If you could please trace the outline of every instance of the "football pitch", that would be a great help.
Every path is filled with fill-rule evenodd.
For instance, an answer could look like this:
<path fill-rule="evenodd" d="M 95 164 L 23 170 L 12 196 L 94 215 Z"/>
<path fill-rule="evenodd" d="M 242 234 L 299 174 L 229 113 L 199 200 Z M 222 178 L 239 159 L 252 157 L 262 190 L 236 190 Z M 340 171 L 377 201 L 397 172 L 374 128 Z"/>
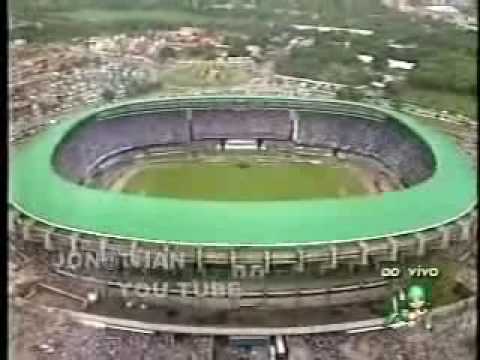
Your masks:
<path fill-rule="evenodd" d="M 183 162 L 163 164 L 148 165 L 128 174 L 120 190 L 124 192 L 148 196 L 220 201 L 259 201 L 292 200 L 315 198 L 335 198 L 367 194 L 367 191 L 356 170 L 344 165 L 297 163 L 262 163 L 243 161 L 233 162 L 210 163 L 200 162 Z"/>

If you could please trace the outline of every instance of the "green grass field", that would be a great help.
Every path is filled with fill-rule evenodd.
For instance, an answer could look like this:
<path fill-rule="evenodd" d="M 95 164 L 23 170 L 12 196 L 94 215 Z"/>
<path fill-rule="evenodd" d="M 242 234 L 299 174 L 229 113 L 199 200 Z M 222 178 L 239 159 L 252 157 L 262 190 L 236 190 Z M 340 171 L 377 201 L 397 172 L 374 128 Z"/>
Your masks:
<path fill-rule="evenodd" d="M 153 165 L 143 168 L 126 179 L 122 191 L 150 196 L 171 197 L 185 199 L 190 199 L 224 201 L 256 201 L 293 200 L 315 198 L 332 198 L 365 194 L 367 191 L 352 169 L 344 166 L 324 165 L 315 165 L 303 163 L 262 164 L 239 161 L 228 163 L 171 163 L 167 165 Z"/>
<path fill-rule="evenodd" d="M 161 77 L 164 88 L 191 87 L 200 87 L 207 86 L 211 87 L 232 86 L 239 85 L 246 82 L 251 79 L 252 75 L 243 70 L 226 67 L 220 70 L 221 76 L 217 77 L 210 75 L 203 75 L 201 71 L 205 71 L 204 66 L 196 64 L 180 66 L 167 72 L 163 73 Z"/>

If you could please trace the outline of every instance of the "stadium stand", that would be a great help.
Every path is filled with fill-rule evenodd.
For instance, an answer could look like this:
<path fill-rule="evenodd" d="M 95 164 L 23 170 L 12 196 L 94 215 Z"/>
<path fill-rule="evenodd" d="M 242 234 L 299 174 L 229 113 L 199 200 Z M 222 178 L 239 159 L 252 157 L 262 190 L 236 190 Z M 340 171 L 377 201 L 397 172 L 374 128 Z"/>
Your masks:
<path fill-rule="evenodd" d="M 237 138 L 254 139 L 258 138 L 267 139 L 286 140 L 290 138 L 291 132 L 291 124 L 288 111 L 284 110 L 198 110 L 193 112 L 192 119 L 192 124 L 193 138 L 196 140 L 207 139 L 230 138 Z"/>
<path fill-rule="evenodd" d="M 68 136 L 57 150 L 56 157 L 57 169 L 68 177 L 78 181 L 87 178 L 94 169 L 117 155 L 140 148 L 144 149 L 167 146 L 189 144 L 191 150 L 199 149 L 210 150 L 218 149 L 220 143 L 233 139 L 260 139 L 266 148 L 281 150 L 291 149 L 295 146 L 304 146 L 355 154 L 379 161 L 387 168 L 398 175 L 406 187 L 410 186 L 429 178 L 435 169 L 435 162 L 432 153 L 426 144 L 409 128 L 397 121 L 369 116 L 365 114 L 344 112 L 333 109 L 314 111 L 297 111 L 296 116 L 297 133 L 293 134 L 294 123 L 288 110 L 284 109 L 264 109 L 246 108 L 236 109 L 214 108 L 196 109 L 181 111 L 152 109 L 147 113 L 112 114 L 87 121 L 71 131 L 72 136 Z"/>
<path fill-rule="evenodd" d="M 407 186 L 423 181 L 432 175 L 435 167 L 433 155 L 426 145 L 420 140 L 418 136 L 405 126 L 397 122 L 391 121 L 374 121 L 348 115 L 319 112 L 300 112 L 300 117 L 298 137 L 296 143 L 302 145 L 339 149 L 374 158 L 382 162 L 385 166 L 401 176 L 402 180 Z"/>
<path fill-rule="evenodd" d="M 62 169 L 62 174 L 75 179 L 81 179 L 87 177 L 90 169 L 99 161 L 134 148 L 166 144 L 185 144 L 190 142 L 189 125 L 184 112 L 180 111 L 169 111 L 169 112 L 129 115 L 98 121 L 89 121 L 73 131 L 75 135 L 67 138 L 56 154 L 57 169 Z"/>

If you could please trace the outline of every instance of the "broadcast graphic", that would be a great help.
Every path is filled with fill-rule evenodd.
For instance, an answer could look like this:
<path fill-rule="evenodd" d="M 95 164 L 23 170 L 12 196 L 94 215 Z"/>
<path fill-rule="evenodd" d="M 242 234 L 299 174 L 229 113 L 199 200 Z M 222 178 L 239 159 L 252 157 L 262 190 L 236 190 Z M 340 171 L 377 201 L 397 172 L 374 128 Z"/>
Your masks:
<path fill-rule="evenodd" d="M 406 288 L 401 288 L 391 297 L 385 320 L 386 326 L 394 328 L 405 326 L 413 327 L 421 324 L 428 330 L 432 329 L 431 315 L 430 313 L 432 309 L 432 286 L 431 281 L 427 280 L 422 281 L 418 280 L 414 280 L 409 282 Z"/>

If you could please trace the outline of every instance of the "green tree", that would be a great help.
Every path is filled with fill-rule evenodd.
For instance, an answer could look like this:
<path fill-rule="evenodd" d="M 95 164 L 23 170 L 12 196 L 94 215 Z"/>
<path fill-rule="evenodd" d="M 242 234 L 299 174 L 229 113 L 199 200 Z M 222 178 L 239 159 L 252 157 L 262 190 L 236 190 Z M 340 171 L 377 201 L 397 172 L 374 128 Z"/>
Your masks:
<path fill-rule="evenodd" d="M 361 100 L 363 97 L 363 93 L 359 90 L 349 86 L 337 90 L 336 94 L 336 98 L 340 100 L 351 101 L 357 102 Z"/>
<path fill-rule="evenodd" d="M 115 97 L 115 92 L 111 87 L 107 87 L 102 91 L 101 96 L 104 101 L 109 102 L 113 101 Z"/>
<path fill-rule="evenodd" d="M 157 54 L 160 61 L 164 61 L 171 58 L 175 58 L 176 56 L 176 51 L 172 48 L 168 46 L 161 48 L 158 52 L 158 54 Z"/>

